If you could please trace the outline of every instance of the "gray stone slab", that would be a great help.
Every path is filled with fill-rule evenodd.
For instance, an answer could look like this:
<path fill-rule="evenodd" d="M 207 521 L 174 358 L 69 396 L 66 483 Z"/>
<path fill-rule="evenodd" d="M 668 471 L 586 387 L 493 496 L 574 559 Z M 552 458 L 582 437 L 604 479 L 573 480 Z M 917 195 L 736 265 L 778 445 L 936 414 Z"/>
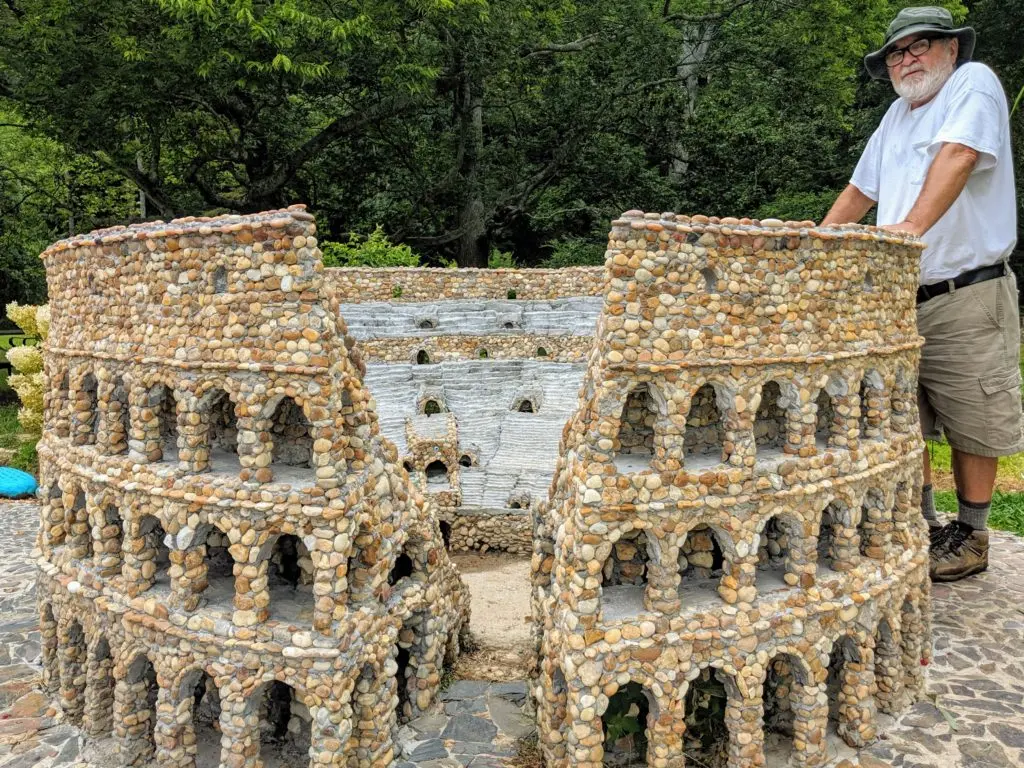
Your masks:
<path fill-rule="evenodd" d="M 449 757 L 449 753 L 442 741 L 436 739 L 423 742 L 416 747 L 408 756 L 409 760 L 416 762 L 435 760 Z"/>
<path fill-rule="evenodd" d="M 450 721 L 442 734 L 442 738 L 446 740 L 453 740 L 459 742 L 483 742 L 490 743 L 497 736 L 497 728 L 495 724 L 483 718 L 470 715 L 455 715 Z"/>
<path fill-rule="evenodd" d="M 535 732 L 536 728 L 534 720 L 525 714 L 520 707 L 508 700 L 500 697 L 489 697 L 489 712 L 492 720 L 498 727 L 501 732 L 513 739 L 523 738 Z"/>
<path fill-rule="evenodd" d="M 490 683 L 486 681 L 466 680 L 459 680 L 452 684 L 451 686 L 441 693 L 439 697 L 441 701 L 455 701 L 480 697 L 484 695 L 489 687 Z"/>

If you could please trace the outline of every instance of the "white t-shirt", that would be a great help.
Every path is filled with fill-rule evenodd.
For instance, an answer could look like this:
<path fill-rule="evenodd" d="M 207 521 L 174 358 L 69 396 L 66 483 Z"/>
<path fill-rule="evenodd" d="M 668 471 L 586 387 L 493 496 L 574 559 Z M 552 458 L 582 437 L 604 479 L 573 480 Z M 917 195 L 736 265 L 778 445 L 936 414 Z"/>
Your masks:
<path fill-rule="evenodd" d="M 944 143 L 960 143 L 979 152 L 979 160 L 958 199 L 923 237 L 926 245 L 921 258 L 920 284 L 928 285 L 952 278 L 963 272 L 1007 259 L 1016 244 L 1016 210 L 1007 100 L 996 73 L 981 63 L 966 63 L 957 68 L 932 101 L 911 111 L 910 102 L 900 97 L 894 101 L 868 143 L 850 182 L 878 204 L 877 222 L 880 226 L 903 221 L 917 200 L 932 161 Z"/>

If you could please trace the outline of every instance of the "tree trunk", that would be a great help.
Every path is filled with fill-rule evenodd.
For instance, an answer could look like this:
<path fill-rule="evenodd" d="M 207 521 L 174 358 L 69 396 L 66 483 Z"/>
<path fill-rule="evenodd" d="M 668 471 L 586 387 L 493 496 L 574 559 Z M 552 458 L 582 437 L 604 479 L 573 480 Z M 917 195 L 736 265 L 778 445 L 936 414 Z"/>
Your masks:
<path fill-rule="evenodd" d="M 487 267 L 489 252 L 486 215 L 482 194 L 480 163 L 483 146 L 483 86 L 469 70 L 463 54 L 459 53 L 460 85 L 456 97 L 456 105 L 459 122 L 461 159 L 459 172 L 462 186 L 460 207 L 457 226 L 459 233 L 456 261 L 459 267 Z"/>
<path fill-rule="evenodd" d="M 676 72 L 686 96 L 681 121 L 684 126 L 694 115 L 700 86 L 699 77 L 708 54 L 713 33 L 712 25 L 704 23 L 688 23 L 683 28 L 683 39 L 676 62 Z M 689 151 L 682 142 L 677 142 L 673 148 L 673 160 L 668 174 L 672 181 L 681 181 L 689 168 Z"/>

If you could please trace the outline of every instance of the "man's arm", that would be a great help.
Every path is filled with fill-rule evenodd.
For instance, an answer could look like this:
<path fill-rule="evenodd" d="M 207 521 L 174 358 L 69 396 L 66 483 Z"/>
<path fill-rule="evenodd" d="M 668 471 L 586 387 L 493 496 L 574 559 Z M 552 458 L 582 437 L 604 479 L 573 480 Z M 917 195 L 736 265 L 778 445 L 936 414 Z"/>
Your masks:
<path fill-rule="evenodd" d="M 903 222 L 886 226 L 882 229 L 907 232 L 919 236 L 924 235 L 948 210 L 963 190 L 979 159 L 979 152 L 965 145 L 956 143 L 946 143 L 940 149 L 930 167 L 923 186 L 914 205 Z"/>
<path fill-rule="evenodd" d="M 857 187 L 852 184 L 848 184 L 831 208 L 825 219 L 821 222 L 821 226 L 825 226 L 859 222 L 875 204 L 875 201 L 866 195 Z"/>

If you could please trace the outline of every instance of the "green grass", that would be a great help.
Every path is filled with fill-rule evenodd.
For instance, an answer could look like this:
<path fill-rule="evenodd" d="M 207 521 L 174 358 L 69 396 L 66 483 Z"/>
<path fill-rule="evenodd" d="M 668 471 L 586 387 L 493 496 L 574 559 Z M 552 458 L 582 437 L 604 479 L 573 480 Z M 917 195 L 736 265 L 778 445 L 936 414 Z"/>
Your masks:
<path fill-rule="evenodd" d="M 1013 532 L 1018 535 L 1024 536 L 1024 493 L 1009 493 L 996 491 L 993 496 L 989 524 L 991 528 Z M 935 493 L 936 508 L 940 511 L 956 515 L 957 510 L 957 499 L 954 491 L 940 491 Z"/>

